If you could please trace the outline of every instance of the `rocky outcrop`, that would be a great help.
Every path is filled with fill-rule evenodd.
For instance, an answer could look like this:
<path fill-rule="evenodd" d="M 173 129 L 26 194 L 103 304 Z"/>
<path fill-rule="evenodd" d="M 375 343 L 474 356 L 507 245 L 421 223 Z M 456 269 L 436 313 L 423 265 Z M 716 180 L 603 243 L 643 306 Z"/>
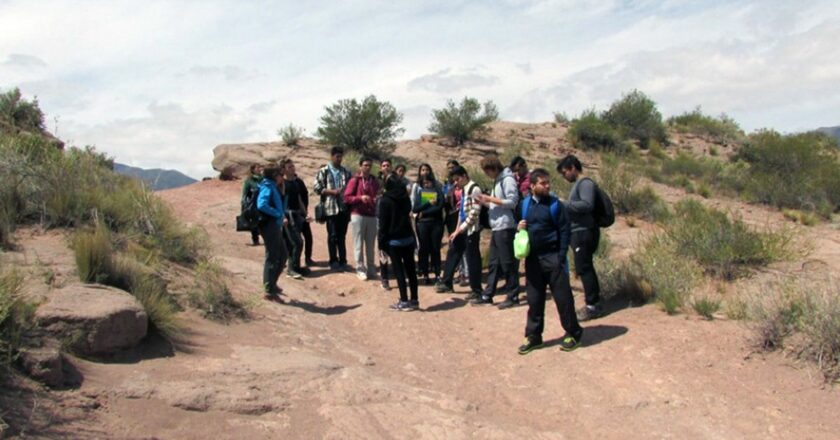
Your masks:
<path fill-rule="evenodd" d="M 27 347 L 20 350 L 19 357 L 19 361 L 22 368 L 30 377 L 51 387 L 59 387 L 64 385 L 64 360 L 60 349 L 60 345 L 56 340 L 48 339 L 39 347 Z"/>
<path fill-rule="evenodd" d="M 100 285 L 84 285 L 80 284 L 67 286 L 52 293 L 47 303 L 40 306 L 36 313 L 36 320 L 40 328 L 69 345 L 73 351 L 81 355 L 105 355 L 135 346 L 145 337 L 148 329 L 148 317 L 141 304 L 130 294 L 124 291 Z"/>
<path fill-rule="evenodd" d="M 278 142 L 268 143 L 230 144 L 222 144 L 214 148 L 214 158 L 212 162 L 213 168 L 220 173 L 223 179 L 248 177 L 250 165 L 255 164 L 266 165 L 279 162 L 293 151 L 291 147 Z"/>

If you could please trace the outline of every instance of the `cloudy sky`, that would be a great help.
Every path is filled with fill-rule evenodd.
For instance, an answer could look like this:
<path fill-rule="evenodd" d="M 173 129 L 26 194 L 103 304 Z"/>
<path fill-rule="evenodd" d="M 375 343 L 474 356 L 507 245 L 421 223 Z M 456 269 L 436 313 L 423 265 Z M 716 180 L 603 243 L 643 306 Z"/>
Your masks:
<path fill-rule="evenodd" d="M 747 131 L 768 126 L 786 132 L 840 124 L 840 4 L 835 0 L 793 1 L 771 0 L 692 1 L 660 0 L 354 1 L 82 1 L 0 0 L 0 90 L 18 86 L 27 97 L 37 96 L 47 116 L 49 129 L 74 145 L 92 145 L 133 166 L 173 168 L 197 178 L 211 175 L 212 148 L 221 143 L 273 140 L 277 129 L 291 122 L 313 133 L 325 106 L 339 99 L 372 95 L 391 102 L 405 115 L 406 138 L 424 134 L 432 111 L 450 99 L 468 96 L 495 101 L 504 120 L 546 121 L 558 110 L 573 116 L 588 108 L 604 109 L 624 92 L 637 88 L 654 98 L 665 117 L 701 106 L 706 113 L 732 115 Z"/>

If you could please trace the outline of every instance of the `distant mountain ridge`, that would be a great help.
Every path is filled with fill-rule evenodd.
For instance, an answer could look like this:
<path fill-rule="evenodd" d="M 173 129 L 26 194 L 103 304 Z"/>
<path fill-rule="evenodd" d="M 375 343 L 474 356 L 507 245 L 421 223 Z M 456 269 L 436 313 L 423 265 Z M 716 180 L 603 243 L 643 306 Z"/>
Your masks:
<path fill-rule="evenodd" d="M 176 188 L 188 185 L 198 181 L 175 170 L 151 169 L 145 169 L 123 165 L 125 164 L 114 163 L 114 171 L 120 174 L 138 178 L 146 182 L 149 187 L 155 191 Z"/>
<path fill-rule="evenodd" d="M 835 138 L 840 142 L 840 126 L 835 126 L 833 127 L 822 127 L 817 129 L 817 130 Z"/>

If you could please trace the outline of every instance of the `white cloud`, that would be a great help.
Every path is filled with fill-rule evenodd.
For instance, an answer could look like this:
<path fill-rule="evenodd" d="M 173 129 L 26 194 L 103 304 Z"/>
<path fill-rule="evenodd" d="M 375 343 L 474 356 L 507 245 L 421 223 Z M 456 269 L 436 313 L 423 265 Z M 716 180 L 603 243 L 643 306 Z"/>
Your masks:
<path fill-rule="evenodd" d="M 453 72 L 451 68 L 447 68 L 434 73 L 421 76 L 410 80 L 407 85 L 409 91 L 422 90 L 449 95 L 460 93 L 467 89 L 492 86 L 498 83 L 499 79 L 495 76 L 481 73 L 483 69 L 477 68 L 466 69 L 462 71 Z"/>

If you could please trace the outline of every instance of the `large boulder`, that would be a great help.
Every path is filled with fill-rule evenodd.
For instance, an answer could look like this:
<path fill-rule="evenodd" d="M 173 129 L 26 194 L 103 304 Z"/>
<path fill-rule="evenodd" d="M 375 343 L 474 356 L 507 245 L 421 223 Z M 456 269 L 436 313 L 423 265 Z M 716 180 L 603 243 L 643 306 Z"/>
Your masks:
<path fill-rule="evenodd" d="M 36 321 L 42 329 L 69 344 L 73 351 L 81 355 L 102 355 L 133 347 L 146 336 L 148 328 L 148 317 L 141 304 L 130 294 L 124 291 L 100 285 L 79 284 L 65 287 L 51 292 L 47 302 L 39 307 L 36 313 Z"/>
<path fill-rule="evenodd" d="M 212 163 L 213 168 L 226 178 L 242 178 L 249 176 L 249 167 L 253 164 L 258 164 L 265 165 L 278 162 L 291 153 L 292 149 L 281 143 L 268 143 L 230 144 L 219 145 L 213 149 L 214 157 Z"/>

